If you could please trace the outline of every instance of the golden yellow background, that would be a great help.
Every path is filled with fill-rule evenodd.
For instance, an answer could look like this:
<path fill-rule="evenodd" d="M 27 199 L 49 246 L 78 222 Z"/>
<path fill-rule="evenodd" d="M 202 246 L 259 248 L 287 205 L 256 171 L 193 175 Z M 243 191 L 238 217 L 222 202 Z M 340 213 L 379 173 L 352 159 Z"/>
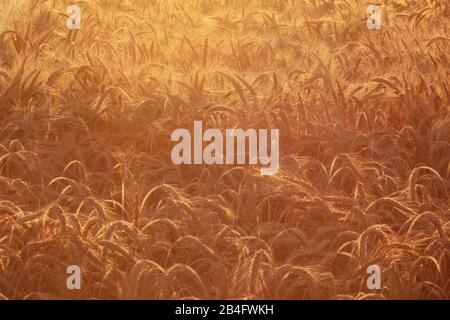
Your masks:
<path fill-rule="evenodd" d="M 177 299 L 181 298 L 222 299 L 450 299 L 450 217 L 449 22 L 449 1 L 382 1 L 382 30 L 367 29 L 367 1 L 265 0 L 103 0 L 73 2 L 81 8 L 81 30 L 66 29 L 68 1 L 0 1 L 0 297 L 11 299 L 130 299 Z M 276 176 L 261 176 L 255 166 L 175 166 L 170 160 L 170 133 L 177 128 L 191 128 L 195 119 L 212 128 L 280 128 L 280 171 Z M 67 290 L 68 265 L 79 265 L 82 271 L 81 290 Z M 368 265 L 379 264 L 382 274 L 380 291 L 367 289 Z"/>

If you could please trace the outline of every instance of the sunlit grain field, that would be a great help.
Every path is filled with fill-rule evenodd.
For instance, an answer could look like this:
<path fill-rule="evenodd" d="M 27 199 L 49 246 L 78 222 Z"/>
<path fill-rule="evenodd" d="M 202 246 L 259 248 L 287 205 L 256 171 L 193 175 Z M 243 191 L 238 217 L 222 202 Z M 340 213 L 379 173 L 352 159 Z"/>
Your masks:
<path fill-rule="evenodd" d="M 448 1 L 382 1 L 382 29 L 370 31 L 367 26 L 367 1 L 271 0 L 97 0 L 73 2 L 81 8 L 81 30 L 69 30 L 66 26 L 68 1 L 0 0 L 0 298 L 11 299 L 354 299 L 450 299 L 450 99 L 449 76 L 450 5 Z M 191 128 L 195 119 L 212 128 L 280 128 L 280 170 L 273 176 L 262 176 L 254 165 L 174 165 L 171 160 L 171 132 L 177 128 Z M 81 266 L 81 290 L 68 290 L 66 268 L 71 265 Z M 381 268 L 381 289 L 367 288 L 367 268 L 374 264 Z"/>

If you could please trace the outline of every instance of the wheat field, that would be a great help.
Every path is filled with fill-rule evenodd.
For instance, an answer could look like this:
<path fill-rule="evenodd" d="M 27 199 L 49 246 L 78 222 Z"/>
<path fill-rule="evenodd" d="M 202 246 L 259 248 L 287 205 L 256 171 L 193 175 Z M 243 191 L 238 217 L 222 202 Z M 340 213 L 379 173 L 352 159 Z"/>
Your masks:
<path fill-rule="evenodd" d="M 450 2 L 446 0 L 377 1 L 382 9 L 382 29 L 367 29 L 367 1 L 345 0 L 96 0 L 72 2 L 81 8 L 81 30 L 69 30 L 66 26 L 68 0 L 0 0 L 0 298 L 7 299 L 450 299 L 450 97 L 449 78 Z M 174 165 L 170 159 L 172 130 L 189 127 L 198 119 L 211 128 L 280 128 L 280 171 L 275 175 L 263 177 L 254 165 Z M 67 290 L 67 266 L 80 265 L 82 277 L 81 290 Z M 366 282 L 370 264 L 381 268 L 381 289 L 368 289 Z"/>

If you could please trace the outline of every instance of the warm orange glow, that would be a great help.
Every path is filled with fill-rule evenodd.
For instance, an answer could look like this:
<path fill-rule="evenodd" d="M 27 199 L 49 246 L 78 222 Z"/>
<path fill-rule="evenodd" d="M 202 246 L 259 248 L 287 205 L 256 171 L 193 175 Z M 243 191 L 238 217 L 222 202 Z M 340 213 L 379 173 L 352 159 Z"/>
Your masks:
<path fill-rule="evenodd" d="M 0 1 L 0 298 L 15 299 L 91 298 L 112 299 L 246 298 L 271 299 L 450 299 L 450 173 L 449 4 L 445 1 L 408 5 L 406 1 L 382 1 L 380 27 L 368 28 L 367 8 L 365 1 L 245 0 L 94 0 L 77 3 L 80 10 L 67 11 L 68 1 Z M 203 128 L 279 129 L 279 168 L 274 175 L 261 175 L 259 162 L 177 165 L 171 161 L 171 133 L 178 128 L 192 128 L 195 121 L 202 121 Z M 68 278 L 79 266 L 81 285 L 68 286 Z M 369 277 L 379 271 L 382 279 L 371 286 Z"/>

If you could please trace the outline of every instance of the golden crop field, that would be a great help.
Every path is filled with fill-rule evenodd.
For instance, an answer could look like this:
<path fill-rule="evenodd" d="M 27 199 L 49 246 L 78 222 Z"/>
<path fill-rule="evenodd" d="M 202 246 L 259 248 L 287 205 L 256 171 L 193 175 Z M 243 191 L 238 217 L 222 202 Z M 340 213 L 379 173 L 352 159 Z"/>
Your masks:
<path fill-rule="evenodd" d="M 450 299 L 450 45 L 450 2 L 446 0 L 410 0 L 374 1 L 382 9 L 382 29 L 367 28 L 367 0 L 97 0 L 70 2 L 61 0 L 0 0 L 0 299 Z M 192 130 L 194 121 L 201 121 L 206 128 L 279 128 L 279 172 L 263 176 L 256 164 L 173 164 L 171 133 L 180 127 Z M 81 8 L 81 29 L 67 28 L 69 4 Z M 68 288 L 69 266 L 80 266 L 81 288 Z M 369 268 L 375 265 L 381 272 L 381 288 L 368 287 Z"/>

